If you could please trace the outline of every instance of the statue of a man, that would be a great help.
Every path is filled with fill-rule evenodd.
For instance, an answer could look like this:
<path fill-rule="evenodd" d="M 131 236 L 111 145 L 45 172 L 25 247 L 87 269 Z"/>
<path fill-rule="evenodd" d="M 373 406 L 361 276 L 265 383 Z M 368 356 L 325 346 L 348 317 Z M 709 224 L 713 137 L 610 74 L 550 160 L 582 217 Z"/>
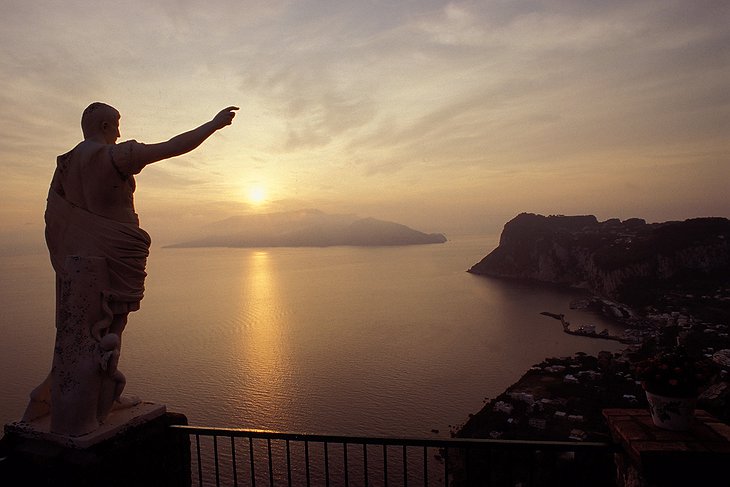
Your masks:
<path fill-rule="evenodd" d="M 186 153 L 194 149 L 215 132 L 232 123 L 237 107 L 229 107 L 222 110 L 209 122 L 162 143 L 145 144 L 132 140 L 118 143 L 120 112 L 107 104 L 94 102 L 84 110 L 81 121 L 84 140 L 70 151 L 57 158 L 57 164 L 50 187 L 45 217 L 47 242 L 52 264 L 57 276 L 57 334 L 53 370 L 43 384 L 34 390 L 23 420 L 29 421 L 51 412 L 51 430 L 64 434 L 78 435 L 93 427 L 94 421 L 88 418 L 76 425 L 74 417 L 68 420 L 60 410 L 54 425 L 54 411 L 65 398 L 55 399 L 65 387 L 57 383 L 70 374 L 64 367 L 80 367 L 77 358 L 67 356 L 80 350 L 95 349 L 94 365 L 82 366 L 86 368 L 100 367 L 91 374 L 100 374 L 102 384 L 88 386 L 73 400 L 85 403 L 99 392 L 103 397 L 98 398 L 97 419 L 100 423 L 108 412 L 112 401 L 119 401 L 124 382 L 122 373 L 116 370 L 122 334 L 127 322 L 128 314 L 139 309 L 144 290 L 145 269 L 151 238 L 139 225 L 139 220 L 134 207 L 135 175 L 149 164 Z M 101 276 L 85 281 L 81 289 L 98 287 L 101 291 L 99 308 L 84 297 L 74 297 L 74 274 L 81 274 L 84 267 Z M 84 319 L 91 324 L 73 336 L 61 337 L 62 328 L 79 328 L 76 323 Z M 85 310 L 86 318 L 70 316 L 78 310 Z M 83 346 L 78 341 L 92 340 Z"/>

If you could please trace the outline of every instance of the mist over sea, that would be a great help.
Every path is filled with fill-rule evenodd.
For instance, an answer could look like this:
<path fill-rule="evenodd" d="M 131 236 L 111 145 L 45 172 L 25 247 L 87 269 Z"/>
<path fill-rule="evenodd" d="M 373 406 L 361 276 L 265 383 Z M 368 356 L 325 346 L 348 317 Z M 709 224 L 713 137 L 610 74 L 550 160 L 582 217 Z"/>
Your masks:
<path fill-rule="evenodd" d="M 573 324 L 594 323 L 598 329 L 621 330 L 597 315 L 568 309 L 569 302 L 580 292 L 474 276 L 465 271 L 496 246 L 497 237 L 451 237 L 449 243 L 419 246 L 244 249 L 153 249 L 148 264 L 147 292 L 140 311 L 132 314 L 124 338 L 120 368 L 128 378 L 127 392 L 187 415 L 191 424 L 323 433 L 422 436 L 448 436 L 448 426 L 460 424 L 481 408 L 484 398 L 496 396 L 544 357 L 620 349 L 617 343 L 562 334 L 560 324 L 539 314 L 542 310 L 566 314 Z M 54 336 L 54 277 L 46 253 L 0 256 L 0 419 L 3 424 L 21 418 L 30 390 L 45 377 L 50 368 Z"/>

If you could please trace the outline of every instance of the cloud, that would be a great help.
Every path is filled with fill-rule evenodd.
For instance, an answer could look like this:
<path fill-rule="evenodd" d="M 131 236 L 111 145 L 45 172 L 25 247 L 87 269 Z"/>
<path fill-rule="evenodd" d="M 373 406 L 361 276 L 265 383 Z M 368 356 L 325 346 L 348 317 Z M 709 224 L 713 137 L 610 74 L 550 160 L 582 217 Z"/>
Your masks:
<path fill-rule="evenodd" d="M 616 147 L 632 147 L 638 151 L 651 150 L 671 140 L 712 142 L 712 135 L 727 119 L 727 92 L 716 82 L 729 78 L 726 49 L 728 32 L 715 17 L 711 22 L 715 29 L 706 29 L 707 11 L 702 15 L 691 12 L 689 23 L 682 14 L 687 8 L 663 4 L 659 15 L 656 3 L 632 2 L 611 9 L 595 5 L 581 8 L 569 2 L 542 2 L 543 7 L 529 11 L 494 12 L 470 3 L 449 4 L 440 11 L 418 19 L 410 26 L 412 35 L 429 34 L 432 43 L 421 47 L 421 54 L 440 68 L 447 69 L 451 87 L 434 103 L 426 105 L 414 116 L 381 118 L 381 128 L 360 137 L 353 146 L 394 146 L 399 167 L 415 166 L 428 152 L 448 165 L 460 160 L 470 165 L 481 149 L 485 159 L 532 163 L 540 159 L 555 163 L 567 158 L 591 157 L 598 151 L 611 151 Z M 716 2 L 704 2 L 716 17 L 727 17 L 729 9 Z M 392 166 L 379 161 L 372 161 L 368 173 Z M 425 71 L 424 78 L 439 78 L 439 71 Z"/>
<path fill-rule="evenodd" d="M 486 201 L 499 191 L 484 181 L 503 180 L 504 200 L 522 206 L 518 188 L 535 188 L 577 175 L 595 179 L 612 175 L 618 166 L 636 180 L 679 161 L 714 171 L 730 158 L 726 129 L 730 124 L 730 29 L 730 4 L 723 0 L 698 0 L 693 2 L 552 0 L 516 1 L 296 1 L 200 3 L 191 0 L 68 2 L 6 0 L 0 7 L 0 118 L 0 169 L 6 177 L 0 190 L 13 196 L 7 206 L 30 207 L 27 194 L 44 194 L 56 155 L 71 148 L 79 139 L 79 112 L 92 100 L 107 101 L 122 110 L 122 137 L 153 143 L 194 127 L 231 102 L 242 104 L 236 122 L 195 153 L 144 171 L 140 196 L 169 209 L 183 196 L 206 202 L 233 195 L 241 181 L 259 179 L 279 188 L 281 199 L 375 205 L 387 195 L 389 212 L 419 191 L 447 194 L 450 187 L 471 188 L 470 204 Z M 559 202 L 557 192 L 545 195 L 542 202 Z M 669 196 L 656 192 L 657 206 Z M 616 183 L 616 194 L 628 190 Z"/>

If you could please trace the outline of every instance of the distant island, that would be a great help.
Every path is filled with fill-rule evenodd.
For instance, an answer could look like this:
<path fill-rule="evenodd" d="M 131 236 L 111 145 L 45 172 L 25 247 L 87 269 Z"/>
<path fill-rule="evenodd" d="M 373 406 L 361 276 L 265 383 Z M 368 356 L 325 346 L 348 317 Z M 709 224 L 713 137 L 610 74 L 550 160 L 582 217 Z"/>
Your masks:
<path fill-rule="evenodd" d="M 189 241 L 166 246 L 168 248 L 214 247 L 318 247 L 341 246 L 392 246 L 443 243 L 447 241 L 446 237 L 439 233 L 424 233 L 398 223 L 368 218 L 363 218 L 349 214 L 329 214 L 313 209 L 297 211 L 236 216 L 210 224 L 204 230 L 205 235 Z"/>

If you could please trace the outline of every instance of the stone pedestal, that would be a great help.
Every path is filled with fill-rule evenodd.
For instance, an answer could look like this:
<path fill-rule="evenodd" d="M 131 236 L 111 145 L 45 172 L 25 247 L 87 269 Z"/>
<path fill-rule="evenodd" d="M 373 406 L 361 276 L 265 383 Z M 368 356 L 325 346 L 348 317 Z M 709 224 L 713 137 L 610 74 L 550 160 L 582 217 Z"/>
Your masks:
<path fill-rule="evenodd" d="M 613 438 L 620 448 L 615 458 L 617 467 L 617 485 L 624 487 L 664 487 L 700 485 L 725 485 L 729 482 L 728 469 L 730 462 L 730 427 L 702 410 L 696 411 L 696 420 L 689 431 L 671 431 L 659 428 L 654 425 L 649 412 L 643 409 L 607 409 L 602 412 L 606 419 Z"/>
<path fill-rule="evenodd" d="M 190 486 L 190 444 L 188 436 L 168 427 L 173 424 L 188 424 L 185 415 L 165 412 L 164 406 L 147 403 L 142 403 L 132 408 L 112 411 L 102 426 L 90 434 L 76 437 L 67 437 L 49 432 L 50 418 L 46 417 L 31 423 L 19 422 L 5 425 L 5 436 L 2 441 L 5 459 L 0 462 L 0 485 L 5 486 L 117 487 L 140 486 Z"/>
<path fill-rule="evenodd" d="M 69 256 L 65 261 L 65 274 L 57 276 L 56 297 L 56 336 L 52 369 L 45 381 L 31 392 L 29 404 L 23 417 L 23 421 L 30 422 L 50 414 L 50 430 L 57 434 L 74 437 L 83 436 L 96 430 L 105 420 L 126 383 L 124 376 L 117 368 L 120 353 L 121 331 L 111 332 L 111 326 L 115 318 L 109 306 L 109 275 L 106 260 L 100 257 Z"/>
<path fill-rule="evenodd" d="M 105 411 L 101 411 L 100 404 L 104 381 L 109 379 L 105 377 L 100 364 L 101 352 L 99 345 L 99 337 L 92 332 L 95 324 L 104 320 L 103 291 L 108 288 L 108 270 L 105 258 L 69 256 L 66 260 L 67 274 L 58 282 L 57 299 L 56 338 L 51 376 L 51 430 L 57 433 L 75 436 L 95 430 L 104 419 Z"/>

